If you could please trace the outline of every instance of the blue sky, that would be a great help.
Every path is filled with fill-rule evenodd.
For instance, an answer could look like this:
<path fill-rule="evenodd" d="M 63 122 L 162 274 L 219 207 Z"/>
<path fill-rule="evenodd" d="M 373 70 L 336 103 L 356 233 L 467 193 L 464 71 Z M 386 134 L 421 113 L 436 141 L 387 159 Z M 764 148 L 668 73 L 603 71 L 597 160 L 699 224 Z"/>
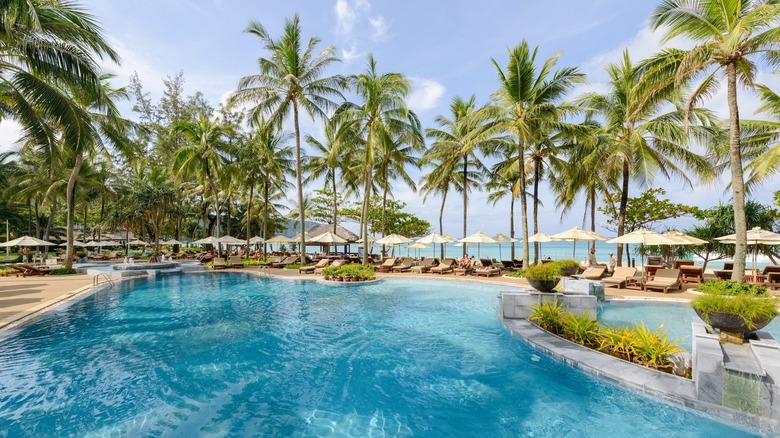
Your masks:
<path fill-rule="evenodd" d="M 299 12 L 304 35 L 317 35 L 325 45 L 335 45 L 342 62 L 333 68 L 332 73 L 350 74 L 364 70 L 368 52 L 374 55 L 381 71 L 400 71 L 412 80 L 415 88 L 408 101 L 426 127 L 432 126 L 435 115 L 446 113 L 452 97 L 475 95 L 482 104 L 497 87 L 496 74 L 490 58 L 505 66 L 507 49 L 526 39 L 532 45 L 538 45 L 543 59 L 560 50 L 563 54 L 559 66 L 580 66 L 590 81 L 576 92 L 603 88 L 606 77 L 602 70 L 606 63 L 616 61 L 625 47 L 637 61 L 659 50 L 661 37 L 647 29 L 647 21 L 657 1 L 592 0 L 504 1 L 499 0 L 431 2 L 351 0 L 285 1 L 92 0 L 83 2 L 103 26 L 107 35 L 124 60 L 120 67 L 108 66 L 123 82 L 136 70 L 148 91 L 158 98 L 163 78 L 184 71 L 187 93 L 201 90 L 213 105 L 223 100 L 234 88 L 239 78 L 256 72 L 256 59 L 264 54 L 256 38 L 242 32 L 251 18 L 262 22 L 273 35 L 279 35 L 285 18 Z M 508 202 L 488 205 L 484 191 L 471 196 L 468 232 L 509 233 Z M 654 185 L 666 187 L 672 200 L 705 207 L 729 200 L 721 183 L 691 189 L 676 181 L 657 180 Z M 542 197 L 545 204 L 540 213 L 541 231 L 552 233 L 582 223 L 581 208 L 561 219 L 553 197 L 544 189 Z M 422 198 L 398 182 L 395 197 L 408 203 L 408 209 L 434 224 L 438 221 L 439 200 L 430 198 L 423 206 Z M 445 232 L 456 235 L 462 234 L 462 200 L 450 197 L 446 207 Z M 750 116 L 757 103 L 743 91 L 740 103 L 744 113 Z M 725 93 L 719 93 L 706 105 L 725 114 Z M 303 120 L 301 129 L 318 137 L 321 127 L 310 120 Z M 10 129 L 7 123 L 0 126 L 0 148 L 7 148 Z M 766 187 L 767 193 L 780 188 L 775 182 Z M 774 78 L 761 77 L 772 85 L 780 83 Z M 642 189 L 633 188 L 633 195 L 638 195 Z M 683 227 L 692 221 L 681 221 Z"/>

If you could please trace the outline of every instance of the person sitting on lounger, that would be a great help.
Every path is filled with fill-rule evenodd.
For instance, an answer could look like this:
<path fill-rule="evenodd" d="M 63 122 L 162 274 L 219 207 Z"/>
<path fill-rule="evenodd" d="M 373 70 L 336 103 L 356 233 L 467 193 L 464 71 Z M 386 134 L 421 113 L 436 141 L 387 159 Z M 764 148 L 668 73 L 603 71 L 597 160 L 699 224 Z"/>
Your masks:
<path fill-rule="evenodd" d="M 464 254 L 462 258 L 459 260 L 458 267 L 460 269 L 470 269 L 472 264 L 471 258 L 470 260 L 469 256 Z"/>

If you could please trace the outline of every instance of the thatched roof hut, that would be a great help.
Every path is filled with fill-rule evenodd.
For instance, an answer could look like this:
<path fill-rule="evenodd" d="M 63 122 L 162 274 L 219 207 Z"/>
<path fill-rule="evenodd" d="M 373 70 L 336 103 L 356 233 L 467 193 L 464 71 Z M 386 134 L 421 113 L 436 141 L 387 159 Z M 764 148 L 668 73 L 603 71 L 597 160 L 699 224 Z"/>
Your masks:
<path fill-rule="evenodd" d="M 308 235 L 312 237 L 321 235 L 327 232 L 333 232 L 333 224 L 318 224 L 320 225 L 315 225 L 307 229 Z M 336 230 L 335 234 L 345 239 L 349 242 L 352 243 L 359 240 L 359 236 L 358 236 L 346 229 L 341 226 L 336 225 Z"/>

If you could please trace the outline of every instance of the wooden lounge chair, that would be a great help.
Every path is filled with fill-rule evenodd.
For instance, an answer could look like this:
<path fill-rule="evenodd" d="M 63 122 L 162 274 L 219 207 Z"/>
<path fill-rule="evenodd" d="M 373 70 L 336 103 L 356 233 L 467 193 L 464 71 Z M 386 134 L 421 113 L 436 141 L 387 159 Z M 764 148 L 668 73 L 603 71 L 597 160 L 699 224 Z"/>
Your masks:
<path fill-rule="evenodd" d="M 274 263 L 279 263 L 285 260 L 285 256 L 276 256 L 271 258 L 267 261 L 261 262 L 258 264 L 261 266 L 270 266 Z"/>
<path fill-rule="evenodd" d="M 595 280 L 601 280 L 602 276 L 606 273 L 606 266 L 602 265 L 596 265 L 598 266 L 593 266 L 586 269 L 583 273 L 574 275 L 572 277 L 580 279 Z"/>
<path fill-rule="evenodd" d="M 327 267 L 330 261 L 326 258 L 324 258 L 319 260 L 317 264 L 308 266 L 303 266 L 299 268 L 299 273 L 315 273 L 317 269 Z"/>
<path fill-rule="evenodd" d="M 35 267 L 31 265 L 25 263 L 11 264 L 10 267 L 14 270 L 17 277 L 20 275 L 24 277 L 33 276 L 43 276 L 48 274 L 51 270 L 51 269 Z"/>
<path fill-rule="evenodd" d="M 403 259 L 402 257 L 400 264 L 396 265 L 393 266 L 392 271 L 393 272 L 407 272 L 411 270 L 413 259 L 405 256 Z"/>
<path fill-rule="evenodd" d="M 734 263 L 732 262 L 724 262 L 723 270 L 733 271 L 734 267 Z"/>
<path fill-rule="evenodd" d="M 299 258 L 298 256 L 290 256 L 279 262 L 273 263 L 269 266 L 272 268 L 283 268 L 288 265 L 298 262 Z"/>
<path fill-rule="evenodd" d="M 449 272 L 452 272 L 454 268 L 455 260 L 451 258 L 446 258 L 437 266 L 430 269 L 430 272 L 442 275 Z"/>
<path fill-rule="evenodd" d="M 216 270 L 221 269 L 227 269 L 228 267 L 225 262 L 223 258 L 219 257 L 218 257 L 214 259 L 212 264 L 212 268 Z"/>
<path fill-rule="evenodd" d="M 764 267 L 761 274 L 764 276 L 766 276 L 771 273 L 780 273 L 780 266 L 776 265 L 769 265 Z"/>
<path fill-rule="evenodd" d="M 703 268 L 700 266 L 683 265 L 679 267 L 681 275 L 680 279 L 682 283 L 693 283 L 700 284 L 703 280 Z"/>
<path fill-rule="evenodd" d="M 657 265 L 662 266 L 664 265 L 664 261 L 663 257 L 659 256 L 648 256 L 647 259 L 647 264 L 650 265 Z"/>
<path fill-rule="evenodd" d="M 766 282 L 765 284 L 767 288 L 774 290 L 780 289 L 780 272 L 768 272 L 766 278 Z"/>
<path fill-rule="evenodd" d="M 666 294 L 670 288 L 681 288 L 681 284 L 679 280 L 680 274 L 680 269 L 659 269 L 655 274 L 654 279 L 646 282 L 643 286 L 643 290 L 661 290 Z"/>
<path fill-rule="evenodd" d="M 424 258 L 417 267 L 416 265 L 409 270 L 412 272 L 423 273 L 427 272 L 439 262 L 436 258 Z"/>
<path fill-rule="evenodd" d="M 661 269 L 665 269 L 663 265 L 649 264 L 644 266 L 644 272 L 645 276 L 648 280 L 652 280 L 653 279 L 656 272 Z"/>
<path fill-rule="evenodd" d="M 512 260 L 501 260 L 502 269 L 512 272 L 516 271 L 521 269 L 521 267 L 518 267 L 514 261 Z"/>
<path fill-rule="evenodd" d="M 329 266 L 334 268 L 336 268 L 350 263 L 349 260 L 341 259 L 336 259 L 331 262 Z M 328 267 L 328 265 L 325 266 L 320 268 L 316 268 L 314 271 L 315 276 L 316 275 L 322 275 L 323 270 L 327 267 Z"/>
<path fill-rule="evenodd" d="M 626 286 L 626 282 L 629 277 L 634 277 L 638 269 L 630 267 L 617 267 L 613 273 L 611 277 L 604 278 L 602 281 L 605 283 L 605 287 L 614 286 L 619 288 L 623 288 Z"/>
<path fill-rule="evenodd" d="M 696 263 L 692 260 L 674 260 L 673 267 L 678 270 L 681 266 L 694 266 L 695 264 Z"/>
<path fill-rule="evenodd" d="M 378 272 L 390 272 L 395 264 L 397 259 L 393 258 L 387 258 L 378 268 Z"/>
<path fill-rule="evenodd" d="M 474 275 L 478 276 L 482 276 L 489 277 L 495 275 L 500 275 L 501 270 L 493 264 L 492 260 L 488 259 L 480 259 L 480 263 L 482 266 L 476 268 L 472 271 Z"/>
<path fill-rule="evenodd" d="M 713 272 L 717 279 L 724 280 L 731 280 L 733 270 L 714 270 Z"/>
<path fill-rule="evenodd" d="M 240 256 L 230 256 L 229 259 L 232 268 L 242 268 L 244 267 L 243 262 Z"/>

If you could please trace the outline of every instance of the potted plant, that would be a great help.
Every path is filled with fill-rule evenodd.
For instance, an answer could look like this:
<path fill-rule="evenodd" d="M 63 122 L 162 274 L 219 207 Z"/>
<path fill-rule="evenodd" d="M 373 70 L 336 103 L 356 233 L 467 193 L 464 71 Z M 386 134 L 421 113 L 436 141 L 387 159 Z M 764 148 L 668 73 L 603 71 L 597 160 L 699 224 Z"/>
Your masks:
<path fill-rule="evenodd" d="M 691 301 L 691 305 L 702 320 L 714 328 L 720 330 L 720 341 L 741 344 L 747 335 L 766 326 L 777 316 L 777 299 L 769 296 L 765 287 L 720 280 L 714 280 L 704 284 L 697 289 L 703 294 Z"/>
<path fill-rule="evenodd" d="M 546 264 L 538 264 L 530 266 L 529 268 L 525 270 L 525 277 L 533 288 L 541 292 L 551 292 L 557 285 L 560 280 L 561 274 L 559 266 L 555 263 L 550 263 Z"/>
<path fill-rule="evenodd" d="M 568 259 L 566 260 L 562 260 L 555 262 L 559 267 L 562 276 L 569 276 L 573 275 L 577 273 L 580 267 L 579 261 Z"/>

